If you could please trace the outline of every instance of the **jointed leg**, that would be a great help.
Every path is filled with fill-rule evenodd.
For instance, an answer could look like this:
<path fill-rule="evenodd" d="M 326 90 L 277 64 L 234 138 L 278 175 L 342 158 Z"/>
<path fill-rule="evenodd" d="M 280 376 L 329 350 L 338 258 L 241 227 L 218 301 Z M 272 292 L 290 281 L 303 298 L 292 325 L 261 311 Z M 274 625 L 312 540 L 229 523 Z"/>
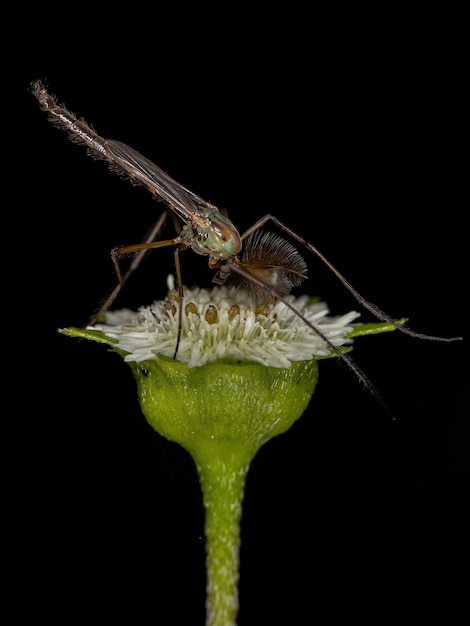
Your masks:
<path fill-rule="evenodd" d="M 252 225 L 242 236 L 242 240 L 257 230 L 261 228 L 270 220 L 281 229 L 304 246 L 320 259 L 336 276 L 353 296 L 363 307 L 371 312 L 375 317 L 392 325 L 402 332 L 409 335 L 417 338 L 438 341 L 449 342 L 462 339 L 462 337 L 446 338 L 433 336 L 419 333 L 414 331 L 403 325 L 398 323 L 383 311 L 376 305 L 367 301 L 343 276 L 317 248 L 303 238 L 273 215 L 267 214 Z"/>
<path fill-rule="evenodd" d="M 159 247 L 163 245 L 173 245 L 173 240 L 170 242 L 154 242 L 155 238 L 159 235 L 167 218 L 167 211 L 163 211 L 141 244 L 124 248 L 114 248 L 111 253 L 113 263 L 119 282 L 106 298 L 98 311 L 94 314 L 89 322 L 90 325 L 94 325 L 109 309 L 124 285 L 132 273 L 138 268 L 146 253 L 150 248 Z M 123 274 L 120 267 L 118 257 L 128 252 L 137 252 L 134 257 L 127 271 Z"/>

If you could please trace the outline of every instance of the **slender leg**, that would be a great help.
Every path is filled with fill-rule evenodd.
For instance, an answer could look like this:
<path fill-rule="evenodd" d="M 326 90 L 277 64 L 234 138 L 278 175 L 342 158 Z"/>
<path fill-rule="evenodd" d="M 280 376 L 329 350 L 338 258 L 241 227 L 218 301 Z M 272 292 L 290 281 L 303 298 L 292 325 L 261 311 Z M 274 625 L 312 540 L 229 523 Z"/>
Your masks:
<path fill-rule="evenodd" d="M 156 247 L 150 245 L 159 234 L 166 220 L 168 215 L 167 211 L 163 211 L 147 235 L 142 243 L 138 245 L 138 249 L 132 250 L 126 249 L 128 253 L 133 251 L 137 252 L 126 272 L 122 273 L 117 256 L 118 256 L 120 248 L 112 250 L 112 259 L 116 273 L 119 282 L 109 294 L 106 298 L 97 312 L 92 317 L 88 323 L 93 326 L 109 309 L 132 273 L 138 268 L 146 253 L 150 247 Z M 164 243 L 167 245 L 175 245 L 171 239 L 171 243 L 163 242 L 155 242 L 158 243 Z"/>
<path fill-rule="evenodd" d="M 274 216 L 270 214 L 267 214 L 252 225 L 241 237 L 243 240 L 255 231 L 263 227 L 268 221 L 272 222 L 315 255 L 333 272 L 340 281 L 359 303 L 376 317 L 380 320 L 389 323 L 404 333 L 417 338 L 436 341 L 449 342 L 463 339 L 461 337 L 445 338 L 419 333 L 403 325 L 399 324 L 376 305 L 366 300 L 344 277 L 318 249 Z"/>
<path fill-rule="evenodd" d="M 173 358 L 176 359 L 178 351 L 181 338 L 182 328 L 182 322 L 183 302 L 184 294 L 182 277 L 180 260 L 179 256 L 180 248 L 178 247 L 174 247 L 174 254 L 175 270 L 177 279 L 179 299 L 178 318 L 178 333 Z"/>

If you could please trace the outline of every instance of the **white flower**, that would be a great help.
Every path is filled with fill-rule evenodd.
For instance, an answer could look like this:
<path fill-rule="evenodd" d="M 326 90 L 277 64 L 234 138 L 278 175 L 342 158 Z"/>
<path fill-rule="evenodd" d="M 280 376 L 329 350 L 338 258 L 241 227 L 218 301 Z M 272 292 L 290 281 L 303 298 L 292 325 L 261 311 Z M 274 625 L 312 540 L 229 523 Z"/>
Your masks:
<path fill-rule="evenodd" d="M 222 286 L 209 289 L 186 289 L 184 294 L 181 336 L 176 358 L 191 367 L 200 366 L 215 359 L 228 358 L 254 361 L 271 367 L 286 368 L 294 361 L 301 361 L 330 355 L 332 350 L 319 335 L 281 301 L 266 305 L 262 311 L 236 301 L 234 292 Z M 108 337 L 117 341 L 115 347 L 127 353 L 124 360 L 138 362 L 151 359 L 158 355 L 174 356 L 178 333 L 178 298 L 173 290 L 166 299 L 141 308 L 137 312 L 126 309 L 106 313 L 106 323 L 93 326 L 93 330 L 100 330 Z M 351 343 L 347 336 L 354 329 L 352 322 L 361 315 L 354 311 L 338 317 L 328 317 L 328 308 L 324 302 L 308 304 L 308 296 L 288 296 L 287 301 L 298 311 L 336 347 Z"/>

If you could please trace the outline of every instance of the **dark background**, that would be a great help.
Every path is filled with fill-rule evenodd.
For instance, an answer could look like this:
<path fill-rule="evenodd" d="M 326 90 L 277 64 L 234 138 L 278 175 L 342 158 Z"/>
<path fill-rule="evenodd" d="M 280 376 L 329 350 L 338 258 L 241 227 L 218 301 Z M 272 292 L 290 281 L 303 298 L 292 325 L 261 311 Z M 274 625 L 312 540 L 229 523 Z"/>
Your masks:
<path fill-rule="evenodd" d="M 20 333 L 12 333 L 14 364 L 10 385 L 17 400 L 8 420 L 15 428 L 11 473 L 22 479 L 13 485 L 14 534 L 20 533 L 12 580 L 21 588 L 30 579 L 37 614 L 61 621 L 63 606 L 70 615 L 132 616 L 134 623 L 203 624 L 205 591 L 203 512 L 198 482 L 189 454 L 151 430 L 140 411 L 130 370 L 103 346 L 60 336 L 57 328 L 83 324 L 115 282 L 109 252 L 114 245 L 138 243 L 160 210 L 148 193 L 120 179 L 52 126 L 28 91 L 31 80 L 42 78 L 60 101 L 104 135 L 129 143 L 197 194 L 227 211 L 241 232 L 267 212 L 275 214 L 319 248 L 363 295 L 394 317 L 406 316 L 416 331 L 446 337 L 464 334 L 464 296 L 467 285 L 464 222 L 468 201 L 462 146 L 463 104 L 459 35 L 441 16 L 396 16 L 392 24 L 377 18 L 374 30 L 361 25 L 361 17 L 305 24 L 303 16 L 277 16 L 276 26 L 234 16 L 203 30 L 187 14 L 145 25 L 144 16 L 89 29 L 71 24 L 61 31 L 18 32 L 27 52 L 7 82 L 14 106 L 5 120 L 15 156 L 8 168 L 8 250 L 4 272 L 9 292 L 6 327 L 20 315 Z M 395 333 L 357 340 L 352 356 L 397 413 L 395 423 L 346 369 L 334 360 L 320 363 L 320 383 L 308 410 L 289 432 L 266 444 L 252 463 L 246 486 L 242 530 L 239 626 L 274 622 L 296 624 L 326 611 L 337 618 L 354 615 L 377 620 L 393 614 L 434 612 L 462 600 L 469 563 L 468 522 L 469 430 L 464 345 L 423 341 Z M 162 250 L 151 257 L 128 284 L 116 306 L 139 306 L 165 294 L 165 278 L 172 269 L 171 250 Z M 303 290 L 324 297 L 334 314 L 356 308 L 356 302 L 318 260 L 306 254 L 311 278 Z M 182 258 L 185 280 L 208 286 L 212 277 L 205 260 L 188 251 Z"/>

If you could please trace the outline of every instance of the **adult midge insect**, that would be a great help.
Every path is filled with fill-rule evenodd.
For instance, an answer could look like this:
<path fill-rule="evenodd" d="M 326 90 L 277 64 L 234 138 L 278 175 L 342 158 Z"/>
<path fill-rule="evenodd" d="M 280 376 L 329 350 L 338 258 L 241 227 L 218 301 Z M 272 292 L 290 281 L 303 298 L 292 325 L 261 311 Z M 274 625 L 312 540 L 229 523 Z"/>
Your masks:
<path fill-rule="evenodd" d="M 39 80 L 31 84 L 31 91 L 54 124 L 68 132 L 72 140 L 85 145 L 92 157 L 105 160 L 113 170 L 148 189 L 153 196 L 165 204 L 166 208 L 144 241 L 138 244 L 115 248 L 110 252 L 119 283 L 93 318 L 92 323 L 108 310 L 130 274 L 137 268 L 144 254 L 151 249 L 171 246 L 174 252 L 175 266 L 180 302 L 179 311 L 180 321 L 182 316 L 183 285 L 179 252 L 189 249 L 208 258 L 209 267 L 217 271 L 213 280 L 218 285 L 234 280 L 240 289 L 259 305 L 270 298 L 280 300 L 321 337 L 328 347 L 342 359 L 374 396 L 380 399 L 378 392 L 366 376 L 348 355 L 336 347 L 298 311 L 285 298 L 294 286 L 298 285 L 306 278 L 307 266 L 296 247 L 278 235 L 262 230 L 269 221 L 321 260 L 336 276 L 360 304 L 377 318 L 394 326 L 402 332 L 416 338 L 448 342 L 462 339 L 461 337 L 445 338 L 418 333 L 394 320 L 377 306 L 364 299 L 357 291 L 317 248 L 273 215 L 267 213 L 241 235 L 227 216 L 217 208 L 178 183 L 151 161 L 126 144 L 99 136 L 84 120 L 77 117 L 57 101 Z M 157 240 L 163 224 L 169 215 L 183 224 L 179 233 L 173 239 Z M 119 260 L 132 252 L 135 256 L 128 270 L 123 275 Z M 179 336 L 174 350 L 177 356 Z"/>

